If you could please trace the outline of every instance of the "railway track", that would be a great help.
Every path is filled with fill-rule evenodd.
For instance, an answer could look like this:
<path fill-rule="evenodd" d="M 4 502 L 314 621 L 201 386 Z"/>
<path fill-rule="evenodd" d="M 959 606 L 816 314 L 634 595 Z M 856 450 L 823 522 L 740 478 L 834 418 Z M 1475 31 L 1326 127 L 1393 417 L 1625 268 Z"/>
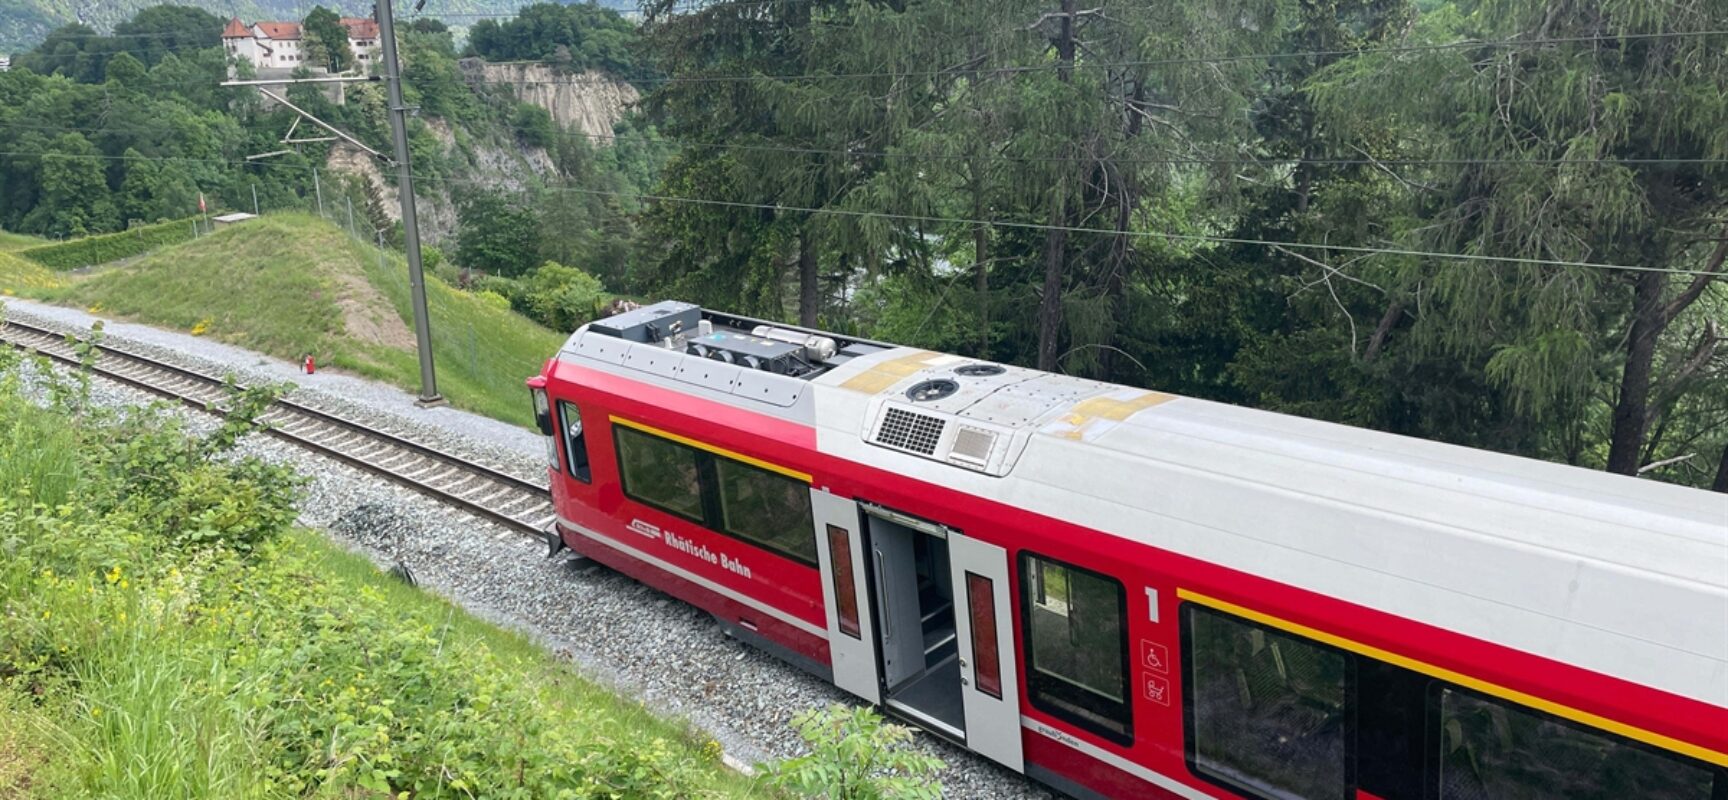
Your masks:
<path fill-rule="evenodd" d="M 385 478 L 519 532 L 541 538 L 555 516 L 546 487 L 417 442 L 379 428 L 286 399 L 279 399 L 259 417 L 270 435 Z M 93 371 L 99 376 L 168 398 L 207 413 L 219 413 L 229 396 L 224 379 L 105 344 L 98 344 Z M 0 343 L 42 354 L 58 362 L 75 366 L 81 361 L 63 333 L 7 319 L 0 327 Z"/>

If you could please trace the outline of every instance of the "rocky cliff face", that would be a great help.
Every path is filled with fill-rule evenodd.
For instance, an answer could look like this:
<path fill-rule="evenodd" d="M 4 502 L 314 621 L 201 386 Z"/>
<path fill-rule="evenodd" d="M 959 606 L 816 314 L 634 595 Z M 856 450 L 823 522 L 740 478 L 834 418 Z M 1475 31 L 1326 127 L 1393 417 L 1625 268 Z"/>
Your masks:
<path fill-rule="evenodd" d="M 531 183 L 534 175 L 550 175 L 557 169 L 546 149 L 535 147 L 506 146 L 495 142 L 478 142 L 465 150 L 468 165 L 458 177 L 462 184 L 514 193 L 521 191 Z M 384 210 L 391 220 L 400 221 L 398 188 L 385 176 L 395 177 L 393 168 L 383 165 L 365 153 L 344 143 L 339 143 L 331 148 L 325 168 L 331 172 L 356 176 L 362 183 L 379 189 Z M 416 182 L 416 206 L 424 240 L 430 244 L 439 244 L 456 232 L 458 221 L 450 184 L 433 180 Z M 446 157 L 457 154 L 456 137 L 444 120 L 427 118 L 426 125 L 443 146 Z"/>
<path fill-rule="evenodd" d="M 562 128 L 598 137 L 610 136 L 613 126 L 640 97 L 635 87 L 596 70 L 573 74 L 563 73 L 543 64 L 491 64 L 479 59 L 462 59 L 459 65 L 469 83 L 509 87 L 519 100 L 544 107 Z M 594 139 L 594 145 L 603 146 L 610 143 L 603 139 Z"/>

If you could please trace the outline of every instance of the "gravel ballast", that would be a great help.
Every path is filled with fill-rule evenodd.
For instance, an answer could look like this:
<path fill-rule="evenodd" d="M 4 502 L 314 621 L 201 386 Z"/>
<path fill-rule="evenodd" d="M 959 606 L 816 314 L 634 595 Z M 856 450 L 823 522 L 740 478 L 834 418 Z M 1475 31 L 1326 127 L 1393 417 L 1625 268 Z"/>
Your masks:
<path fill-rule="evenodd" d="M 543 542 L 492 524 L 377 477 L 266 436 L 251 436 L 240 445 L 241 452 L 292 465 L 310 478 L 301 506 L 300 523 L 326 532 L 386 569 L 404 563 L 420 586 L 448 598 L 478 616 L 528 634 L 589 677 L 639 701 L 660 715 L 688 720 L 718 740 L 731 759 L 747 765 L 800 754 L 802 745 L 788 724 L 797 712 L 835 702 L 857 702 L 831 685 L 725 635 L 710 615 L 612 571 L 563 556 L 547 559 Z M 458 410 L 416 408 L 412 393 L 343 374 L 300 375 L 297 365 L 193 336 L 132 324 L 106 323 L 109 344 L 212 374 L 234 371 L 242 382 L 289 381 L 297 384 L 294 400 L 409 435 L 425 444 L 527 477 L 544 480 L 544 446 L 536 433 Z M 921 732 L 916 745 L 948 763 L 940 775 L 946 797 L 1052 797 L 1023 777 Z M 6 316 L 24 323 L 85 332 L 94 318 L 77 310 L 7 300 Z M 99 379 L 93 383 L 92 401 L 115 407 L 157 402 L 159 397 Z M 198 430 L 213 425 L 213 418 L 176 407 Z"/>

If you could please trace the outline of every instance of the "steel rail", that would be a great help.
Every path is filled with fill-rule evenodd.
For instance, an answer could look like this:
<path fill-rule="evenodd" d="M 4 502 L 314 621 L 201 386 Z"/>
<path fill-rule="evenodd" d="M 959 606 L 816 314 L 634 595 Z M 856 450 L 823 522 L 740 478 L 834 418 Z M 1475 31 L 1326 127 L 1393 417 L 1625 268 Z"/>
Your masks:
<path fill-rule="evenodd" d="M 454 505 L 510 529 L 542 539 L 555 516 L 547 487 L 360 422 L 284 398 L 277 400 L 258 417 L 269 435 L 398 483 L 447 504 Z M 228 396 L 225 379 L 100 342 L 92 371 L 101 377 L 155 394 L 207 413 L 223 414 L 220 402 Z M 0 326 L 0 341 L 76 367 L 82 363 L 65 333 L 7 319 Z"/>

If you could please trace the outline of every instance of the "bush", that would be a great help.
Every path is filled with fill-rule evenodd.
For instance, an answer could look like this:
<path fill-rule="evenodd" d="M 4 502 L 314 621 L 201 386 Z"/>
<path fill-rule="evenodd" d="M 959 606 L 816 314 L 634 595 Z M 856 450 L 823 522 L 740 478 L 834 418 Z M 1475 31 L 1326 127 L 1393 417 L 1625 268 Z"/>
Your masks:
<path fill-rule="evenodd" d="M 510 299 L 503 295 L 489 291 L 480 291 L 475 293 L 476 298 L 495 310 L 502 311 L 507 311 L 511 310 L 512 306 Z"/>
<path fill-rule="evenodd" d="M 912 732 L 903 726 L 886 723 L 871 709 L 833 705 L 823 709 L 812 709 L 794 717 L 793 724 L 812 752 L 807 755 L 762 768 L 769 785 L 801 796 L 837 800 L 934 800 L 942 795 L 942 787 L 931 776 L 945 765 L 938 759 L 909 750 Z"/>
<path fill-rule="evenodd" d="M 41 245 L 17 251 L 17 255 L 56 270 L 71 270 L 110 262 L 139 255 L 159 247 L 189 241 L 194 238 L 192 218 L 137 227 L 123 232 L 86 237 L 48 245 Z"/>
<path fill-rule="evenodd" d="M 579 269 L 548 261 L 532 272 L 524 281 L 517 304 L 521 312 L 543 325 L 558 331 L 571 331 L 596 318 L 607 297 L 604 287 L 599 280 Z"/>
<path fill-rule="evenodd" d="M 512 124 L 523 144 L 544 149 L 550 149 L 556 144 L 558 132 L 550 113 L 543 107 L 528 103 L 519 103 L 512 119 Z"/>
<path fill-rule="evenodd" d="M 48 384 L 42 408 L 23 393 L 22 358 L 0 350 L 0 620 L 0 763 L 22 758 L 32 796 L 170 797 L 701 798 L 745 786 L 721 771 L 712 745 L 576 679 L 521 638 L 495 630 L 410 587 L 392 582 L 368 563 L 311 535 L 290 532 L 297 479 L 285 469 L 234 455 L 236 442 L 257 428 L 250 420 L 271 398 L 270 391 L 232 391 L 233 414 L 212 432 L 197 438 L 153 407 L 111 414 L 89 408 L 87 382 L 37 371 L 30 383 Z"/>

